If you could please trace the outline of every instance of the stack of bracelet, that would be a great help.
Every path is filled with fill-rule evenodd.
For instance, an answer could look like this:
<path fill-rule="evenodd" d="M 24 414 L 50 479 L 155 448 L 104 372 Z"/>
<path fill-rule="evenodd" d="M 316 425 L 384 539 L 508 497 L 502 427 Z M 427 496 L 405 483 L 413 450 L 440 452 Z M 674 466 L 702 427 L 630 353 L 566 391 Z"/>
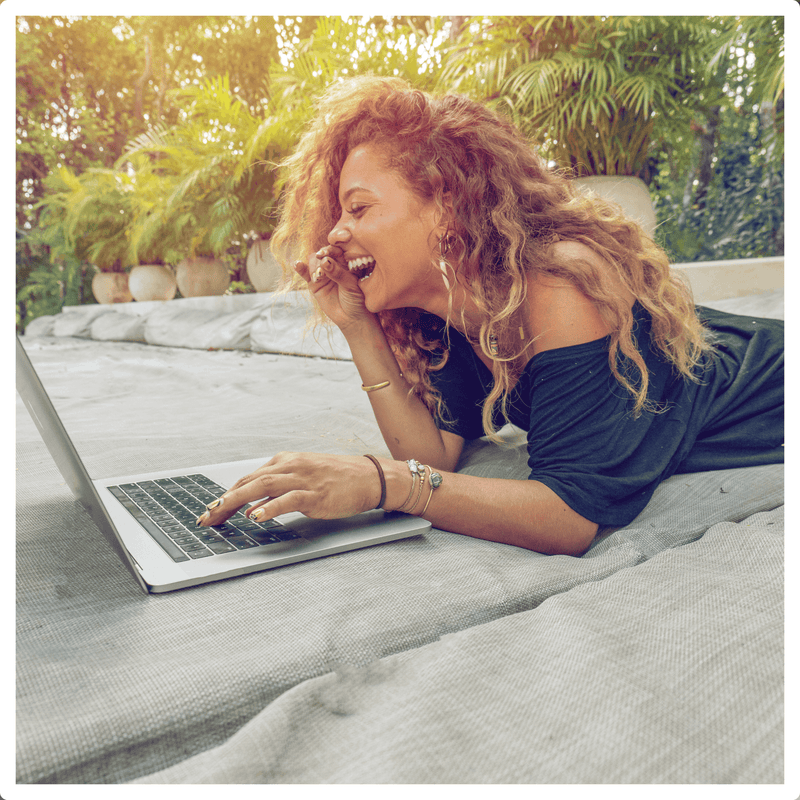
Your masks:
<path fill-rule="evenodd" d="M 413 514 L 422 497 L 426 474 L 426 469 L 430 490 L 426 503 L 418 516 L 422 516 L 427 509 L 435 489 L 442 485 L 443 479 L 439 473 L 435 472 L 427 465 L 423 465 L 414 459 L 409 459 L 407 463 L 411 474 L 411 489 L 404 503 L 396 510 L 407 513 Z"/>

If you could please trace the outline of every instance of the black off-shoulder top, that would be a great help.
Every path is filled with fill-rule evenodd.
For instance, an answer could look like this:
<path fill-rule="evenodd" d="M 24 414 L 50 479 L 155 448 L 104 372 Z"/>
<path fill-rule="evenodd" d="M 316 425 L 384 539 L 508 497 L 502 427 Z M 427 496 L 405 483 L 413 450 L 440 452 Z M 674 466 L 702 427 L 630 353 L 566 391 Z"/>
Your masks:
<path fill-rule="evenodd" d="M 698 315 L 712 332 L 716 346 L 697 370 L 698 383 L 682 377 L 650 344 L 650 316 L 638 302 L 633 307 L 635 339 L 649 371 L 649 400 L 659 411 L 645 411 L 633 418 L 633 397 L 614 379 L 608 360 L 608 338 L 541 352 L 530 359 L 508 400 L 509 421 L 527 432 L 530 478 L 548 486 L 576 512 L 602 526 L 627 525 L 643 510 L 659 483 L 676 472 L 694 472 L 783 462 L 784 322 L 733 315 L 698 306 Z M 446 413 L 436 417 L 438 426 L 470 440 L 484 435 L 480 410 L 494 382 L 491 373 L 462 334 L 451 328 L 446 338 L 449 354 L 446 365 L 430 377 L 443 398 Z M 505 421 L 495 408 L 496 425 Z"/>

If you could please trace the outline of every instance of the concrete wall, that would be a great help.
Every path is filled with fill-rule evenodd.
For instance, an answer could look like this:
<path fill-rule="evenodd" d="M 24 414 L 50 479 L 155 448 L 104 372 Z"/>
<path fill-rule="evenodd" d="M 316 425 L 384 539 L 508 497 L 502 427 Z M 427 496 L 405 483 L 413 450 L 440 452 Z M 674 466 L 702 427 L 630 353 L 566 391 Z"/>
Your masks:
<path fill-rule="evenodd" d="M 697 303 L 758 294 L 784 288 L 784 257 L 779 257 L 700 262 L 688 264 L 674 264 L 673 269 L 677 270 L 687 278 L 691 286 Z"/>
<path fill-rule="evenodd" d="M 173 300 L 64 307 L 61 314 L 34 319 L 26 329 L 26 336 L 74 336 L 102 340 L 133 341 L 156 345 L 205 349 L 239 349 L 344 359 L 350 358 L 349 346 L 338 329 L 308 331 L 309 299 L 305 292 L 275 293 L 265 292 L 255 294 L 177 299 Z M 736 313 L 783 318 L 783 257 L 674 265 L 691 283 L 696 302 Z"/>

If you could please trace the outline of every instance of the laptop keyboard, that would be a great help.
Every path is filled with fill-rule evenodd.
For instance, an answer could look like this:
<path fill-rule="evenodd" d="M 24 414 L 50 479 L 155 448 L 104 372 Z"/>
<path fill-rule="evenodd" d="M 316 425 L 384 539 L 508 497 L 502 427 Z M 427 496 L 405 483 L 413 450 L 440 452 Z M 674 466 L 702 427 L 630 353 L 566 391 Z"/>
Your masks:
<path fill-rule="evenodd" d="M 215 556 L 268 544 L 283 542 L 298 538 L 298 534 L 274 520 L 256 522 L 249 519 L 240 510 L 222 525 L 210 527 L 195 527 L 196 520 L 206 509 L 206 505 L 224 493 L 224 488 L 205 476 L 194 474 L 186 476 L 150 480 L 107 487 L 111 492 L 148 532 L 173 560 L 177 562 Z"/>

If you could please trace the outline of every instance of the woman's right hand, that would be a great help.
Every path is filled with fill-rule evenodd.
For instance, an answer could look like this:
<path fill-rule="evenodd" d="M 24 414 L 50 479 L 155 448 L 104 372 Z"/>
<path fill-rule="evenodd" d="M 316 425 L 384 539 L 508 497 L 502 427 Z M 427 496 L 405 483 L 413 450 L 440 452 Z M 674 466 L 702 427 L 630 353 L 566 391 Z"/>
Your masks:
<path fill-rule="evenodd" d="M 310 291 L 327 317 L 344 332 L 349 328 L 375 316 L 365 308 L 364 298 L 356 277 L 348 269 L 343 257 L 343 252 L 338 246 L 328 245 L 311 255 L 307 264 L 298 260 L 295 265 L 295 270 L 307 282 Z"/>

